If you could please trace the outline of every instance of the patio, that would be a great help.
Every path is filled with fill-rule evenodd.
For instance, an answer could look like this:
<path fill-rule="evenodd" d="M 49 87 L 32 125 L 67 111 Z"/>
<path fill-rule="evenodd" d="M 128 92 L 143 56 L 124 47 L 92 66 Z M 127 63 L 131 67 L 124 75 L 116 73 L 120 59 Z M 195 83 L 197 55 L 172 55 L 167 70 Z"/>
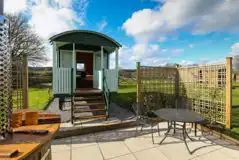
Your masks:
<path fill-rule="evenodd" d="M 99 132 L 85 135 L 77 136 L 54 140 L 52 143 L 52 156 L 53 160 L 74 160 L 78 159 L 91 160 L 138 160 L 152 159 L 169 160 L 210 160 L 214 159 L 221 160 L 228 160 L 239 159 L 239 148 L 235 145 L 229 143 L 213 136 L 210 136 L 206 133 L 201 137 L 199 141 L 192 142 L 188 140 L 189 147 L 193 154 L 191 155 L 188 153 L 182 140 L 181 133 L 176 133 L 175 137 L 168 137 L 162 145 L 157 144 L 162 138 L 167 128 L 167 123 L 160 123 L 161 135 L 159 136 L 155 129 L 155 144 L 152 143 L 151 139 L 150 128 L 144 128 L 143 132 L 139 133 L 135 138 L 135 127 L 131 128 L 121 129 L 103 132 Z M 189 134 L 194 138 L 198 140 L 201 135 L 202 134 L 198 131 L 198 137 L 194 137 L 193 131 Z"/>

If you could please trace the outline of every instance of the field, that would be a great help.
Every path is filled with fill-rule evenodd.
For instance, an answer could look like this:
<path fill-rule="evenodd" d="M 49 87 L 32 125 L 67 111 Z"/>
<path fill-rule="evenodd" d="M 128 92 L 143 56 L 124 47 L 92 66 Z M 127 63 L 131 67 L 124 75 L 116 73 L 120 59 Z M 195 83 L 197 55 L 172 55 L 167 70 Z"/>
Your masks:
<path fill-rule="evenodd" d="M 118 104 L 123 107 L 130 109 L 131 109 L 131 105 L 135 102 L 136 102 L 136 85 L 135 81 L 131 80 L 133 81 L 122 81 L 121 83 L 120 81 L 118 94 L 116 94 L 116 93 L 112 95 L 112 101 Z M 232 98 L 232 129 L 225 132 L 227 134 L 237 139 L 239 139 L 239 82 L 233 83 Z"/>
<path fill-rule="evenodd" d="M 46 107 L 48 103 L 52 98 L 52 91 L 50 87 L 50 89 L 48 88 L 40 88 L 33 87 L 29 88 L 29 95 L 28 93 L 29 99 L 29 109 L 33 109 L 42 110 Z M 16 99 L 16 97 L 14 93 L 13 100 L 13 106 L 16 104 L 14 103 Z"/>

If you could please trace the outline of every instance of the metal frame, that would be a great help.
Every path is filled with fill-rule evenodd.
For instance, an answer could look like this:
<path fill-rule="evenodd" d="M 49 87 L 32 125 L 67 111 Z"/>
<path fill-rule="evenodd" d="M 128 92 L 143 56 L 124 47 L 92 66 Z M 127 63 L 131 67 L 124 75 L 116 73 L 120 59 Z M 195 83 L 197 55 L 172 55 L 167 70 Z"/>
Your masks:
<path fill-rule="evenodd" d="M 191 138 L 188 134 L 186 130 L 186 123 L 182 123 L 184 124 L 181 126 L 183 136 L 183 140 L 187 150 L 189 153 L 189 154 L 193 154 L 192 153 L 189 148 L 186 139 L 187 141 L 187 138 L 192 141 L 195 141 L 195 139 Z M 176 132 L 176 123 L 174 120 L 172 124 L 171 122 L 169 126 L 168 125 L 168 129 L 165 134 L 165 135 L 161 141 L 159 142 L 160 146 L 169 135 L 170 137 L 170 134 L 169 134 L 172 128 L 174 129 L 173 134 L 177 133 Z M 178 127 L 177 129 L 179 129 Z"/>

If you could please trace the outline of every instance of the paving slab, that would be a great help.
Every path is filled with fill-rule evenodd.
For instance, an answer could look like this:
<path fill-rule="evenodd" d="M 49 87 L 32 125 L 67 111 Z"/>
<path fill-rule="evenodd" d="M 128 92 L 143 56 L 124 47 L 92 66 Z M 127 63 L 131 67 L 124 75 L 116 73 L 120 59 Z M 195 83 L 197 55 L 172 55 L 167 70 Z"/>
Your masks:
<path fill-rule="evenodd" d="M 103 160 L 103 157 L 99 148 L 98 145 L 92 145 L 94 146 L 89 146 L 73 149 L 72 150 L 72 160 L 80 160 L 78 159 L 87 160 Z"/>
<path fill-rule="evenodd" d="M 135 137 L 135 127 L 95 133 L 54 140 L 52 143 L 52 156 L 53 160 L 74 160 L 79 158 L 86 160 L 149 160 L 153 159 L 168 160 L 214 160 L 212 159 L 221 160 L 235 160 L 239 159 L 239 147 L 235 145 L 229 143 L 224 140 L 218 138 L 213 136 L 203 134 L 198 131 L 198 136 L 194 137 L 194 132 L 188 132 L 190 136 L 196 140 L 194 141 L 187 140 L 188 145 L 190 150 L 194 152 L 192 155 L 189 154 L 183 141 L 182 140 L 181 133 L 177 133 L 172 137 L 170 136 L 166 138 L 163 144 L 159 145 L 159 143 L 163 137 L 168 124 L 166 123 L 160 124 L 161 131 L 159 136 L 155 128 L 154 133 L 155 144 L 152 143 L 151 135 L 150 131 L 150 127 L 145 127 L 142 132 Z"/>
<path fill-rule="evenodd" d="M 129 154 L 130 154 L 130 152 L 126 145 L 121 141 L 115 141 L 113 142 L 101 142 L 100 141 L 99 146 L 103 155 L 105 159 L 108 159 L 124 155 Z"/>

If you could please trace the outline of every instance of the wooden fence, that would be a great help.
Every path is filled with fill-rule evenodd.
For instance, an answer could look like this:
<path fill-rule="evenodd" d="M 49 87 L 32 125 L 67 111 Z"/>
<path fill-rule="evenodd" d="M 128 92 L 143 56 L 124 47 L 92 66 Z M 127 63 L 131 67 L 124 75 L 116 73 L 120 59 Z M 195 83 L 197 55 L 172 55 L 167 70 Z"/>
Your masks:
<path fill-rule="evenodd" d="M 205 117 L 218 123 L 224 124 L 227 128 L 231 128 L 231 111 L 232 101 L 231 103 L 232 95 L 232 57 L 227 57 L 225 63 L 220 64 L 204 65 L 185 67 L 163 67 L 141 66 L 139 62 L 137 64 L 137 103 L 144 106 L 149 108 L 151 110 L 155 110 L 161 108 L 169 107 L 176 108 L 188 108 L 193 110 L 204 115 Z"/>

